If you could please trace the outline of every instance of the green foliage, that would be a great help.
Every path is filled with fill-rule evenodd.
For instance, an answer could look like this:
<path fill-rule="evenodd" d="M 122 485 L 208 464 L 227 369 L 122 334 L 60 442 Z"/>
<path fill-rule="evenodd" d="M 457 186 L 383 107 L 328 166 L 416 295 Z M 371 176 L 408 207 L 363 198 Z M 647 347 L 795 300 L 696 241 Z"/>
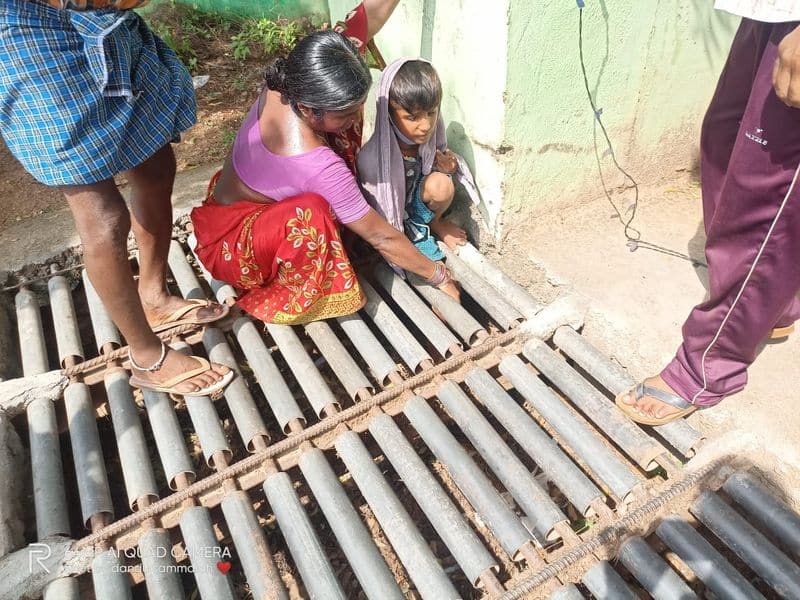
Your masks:
<path fill-rule="evenodd" d="M 226 129 L 222 137 L 222 144 L 226 149 L 230 149 L 234 142 L 237 134 L 238 133 L 237 129 Z"/>
<path fill-rule="evenodd" d="M 296 21 L 288 21 L 284 20 L 276 21 L 265 18 L 243 20 L 240 32 L 231 37 L 231 45 L 234 56 L 238 61 L 243 61 L 250 57 L 255 48 L 263 55 L 270 56 L 275 54 L 288 52 L 296 43 L 304 32 L 303 27 Z"/>
<path fill-rule="evenodd" d="M 204 58 L 213 58 L 214 48 L 230 51 L 238 62 L 244 62 L 250 59 L 263 59 L 278 54 L 287 53 L 309 29 L 309 23 L 305 20 L 274 20 L 266 18 L 249 18 L 213 13 L 200 9 L 197 5 L 176 0 L 168 0 L 144 15 L 151 28 L 160 37 L 175 51 L 190 71 L 194 71 Z"/>
<path fill-rule="evenodd" d="M 592 528 L 595 524 L 593 520 L 584 518 L 580 518 L 572 523 L 572 528 L 576 533 L 580 534 L 585 532 Z"/>

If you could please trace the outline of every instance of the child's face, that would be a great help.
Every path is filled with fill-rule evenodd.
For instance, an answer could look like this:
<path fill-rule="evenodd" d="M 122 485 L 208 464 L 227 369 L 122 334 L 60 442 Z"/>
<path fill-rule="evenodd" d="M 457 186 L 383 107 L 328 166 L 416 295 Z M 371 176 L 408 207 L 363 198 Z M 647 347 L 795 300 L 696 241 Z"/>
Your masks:
<path fill-rule="evenodd" d="M 438 118 L 439 111 L 438 107 L 432 110 L 418 110 L 410 112 L 398 106 L 392 106 L 392 117 L 395 124 L 402 135 L 411 140 L 418 145 L 424 144 L 430 139 L 434 132 Z"/>

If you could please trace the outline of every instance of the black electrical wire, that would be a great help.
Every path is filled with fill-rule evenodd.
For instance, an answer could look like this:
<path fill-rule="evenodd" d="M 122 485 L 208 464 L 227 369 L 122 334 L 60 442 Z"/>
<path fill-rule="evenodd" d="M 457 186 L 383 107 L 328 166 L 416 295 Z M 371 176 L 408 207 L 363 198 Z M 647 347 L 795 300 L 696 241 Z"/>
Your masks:
<path fill-rule="evenodd" d="M 613 200 L 602 176 L 602 168 L 598 161 L 602 185 L 605 196 L 615 212 L 618 219 L 623 226 L 623 230 L 628 246 L 632 252 L 642 248 L 662 253 L 671 256 L 689 261 L 694 267 L 701 266 L 707 268 L 707 264 L 688 255 L 641 239 L 641 232 L 632 225 L 638 208 L 640 195 L 638 182 L 618 163 L 613 146 L 591 92 L 588 80 L 583 51 L 583 6 L 579 3 L 578 39 L 580 63 L 586 93 L 595 118 L 605 139 L 614 166 L 624 177 L 629 182 L 634 194 L 634 199 L 631 208 L 627 211 L 629 216 L 624 217 Z"/>

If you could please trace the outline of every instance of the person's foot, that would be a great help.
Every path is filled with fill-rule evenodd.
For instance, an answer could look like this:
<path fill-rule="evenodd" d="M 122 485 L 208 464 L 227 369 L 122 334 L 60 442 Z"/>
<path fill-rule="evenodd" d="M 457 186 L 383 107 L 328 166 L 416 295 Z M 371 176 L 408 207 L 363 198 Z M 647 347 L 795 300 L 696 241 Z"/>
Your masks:
<path fill-rule="evenodd" d="M 778 325 L 770 331 L 769 339 L 773 341 L 782 341 L 789 337 L 795 330 L 795 325 L 796 324 L 792 323 L 787 325 L 782 326 Z"/>
<path fill-rule="evenodd" d="M 429 224 L 432 231 L 440 240 L 444 242 L 447 247 L 454 250 L 461 246 L 465 245 L 467 241 L 466 232 L 455 224 L 442 218 L 436 218 Z"/>
<path fill-rule="evenodd" d="M 635 408 L 637 412 L 648 417 L 660 419 L 676 413 L 681 412 L 682 409 L 673 406 L 655 398 L 645 395 L 636 401 L 635 396 L 635 389 L 629 392 L 623 397 L 622 402 L 627 405 Z M 644 385 L 650 387 L 675 395 L 679 395 L 659 376 L 655 376 L 645 380 Z"/>
<path fill-rule="evenodd" d="M 195 321 L 199 323 L 209 323 L 221 318 L 227 314 L 228 310 L 224 305 L 213 302 L 206 305 L 194 303 L 176 296 L 163 294 L 156 296 L 141 297 L 143 309 L 149 324 L 153 327 L 164 326 L 169 322 L 171 316 L 179 313 L 181 309 L 192 307 L 180 315 L 180 321 Z"/>
<path fill-rule="evenodd" d="M 199 364 L 198 359 L 167 348 L 164 361 L 160 368 L 152 372 L 144 369 L 139 369 L 131 365 L 131 371 L 136 380 L 142 383 L 158 386 L 180 377 L 183 374 L 198 369 Z M 186 380 L 174 385 L 174 393 L 181 395 L 189 395 L 220 382 L 230 372 L 230 368 L 217 363 L 211 363 L 209 369 Z M 136 351 L 131 350 L 132 358 L 139 366 L 146 368 L 156 363 L 161 355 L 161 349 L 134 352 Z"/>

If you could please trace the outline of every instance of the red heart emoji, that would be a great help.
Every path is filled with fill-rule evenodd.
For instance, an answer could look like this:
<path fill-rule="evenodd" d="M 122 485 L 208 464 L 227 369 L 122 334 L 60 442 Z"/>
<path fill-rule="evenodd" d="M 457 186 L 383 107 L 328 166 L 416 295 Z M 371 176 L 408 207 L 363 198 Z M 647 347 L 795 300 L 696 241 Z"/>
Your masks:
<path fill-rule="evenodd" d="M 223 574 L 227 574 L 231 568 L 231 563 L 230 561 L 226 561 L 224 562 L 218 562 L 217 565 L 218 570 Z"/>

